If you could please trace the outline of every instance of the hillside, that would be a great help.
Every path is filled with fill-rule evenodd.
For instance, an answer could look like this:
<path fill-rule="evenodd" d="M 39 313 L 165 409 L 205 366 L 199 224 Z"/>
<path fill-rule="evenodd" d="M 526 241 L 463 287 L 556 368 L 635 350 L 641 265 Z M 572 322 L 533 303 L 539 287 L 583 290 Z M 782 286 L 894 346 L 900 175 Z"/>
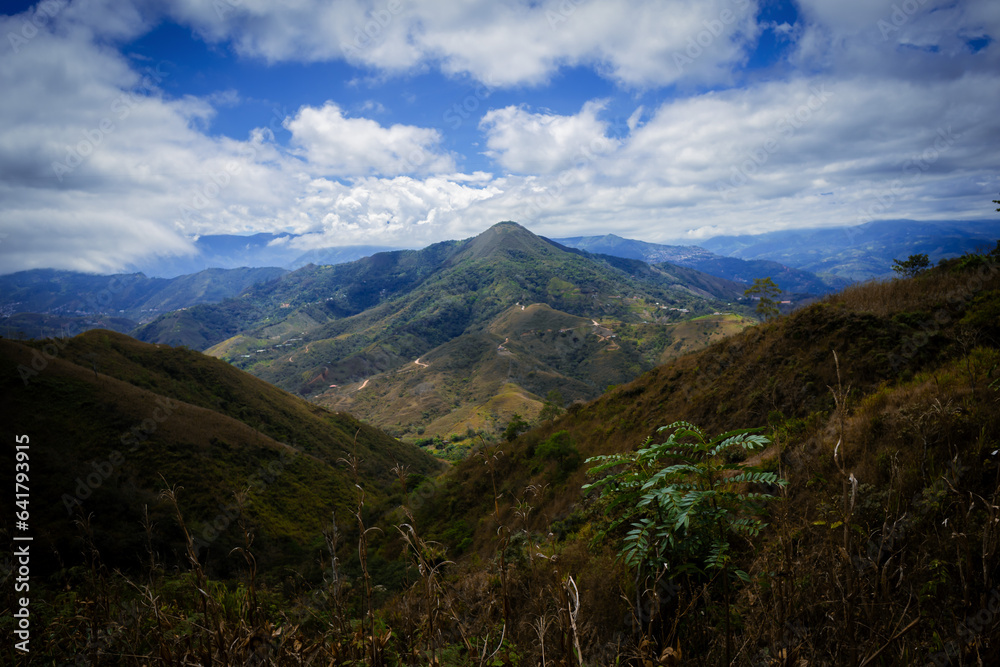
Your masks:
<path fill-rule="evenodd" d="M 186 561 L 172 508 L 159 497 L 160 490 L 174 486 L 189 530 L 201 546 L 202 563 L 211 574 L 226 575 L 237 565 L 227 554 L 243 542 L 233 513 L 234 493 L 248 489 L 244 518 L 254 527 L 262 574 L 276 573 L 280 567 L 309 565 L 332 511 L 345 520 L 354 501 L 354 481 L 341 460 L 356 453 L 362 461 L 360 482 L 369 488 L 369 501 L 374 508 L 388 500 L 393 464 L 405 464 L 415 475 L 431 475 L 439 466 L 431 457 L 349 417 L 307 403 L 226 364 L 196 352 L 146 344 L 110 331 L 93 330 L 74 338 L 32 342 L 0 341 L 0 365 L 6 434 L 12 443 L 14 433 L 28 434 L 31 444 L 32 526 L 38 548 L 32 571 L 40 575 L 80 562 L 82 534 L 73 523 L 81 511 L 89 514 L 95 542 L 109 566 L 135 569 L 146 551 L 146 537 L 139 529 L 144 505 L 159 528 L 152 546 L 171 565 Z M 12 471 L 14 450 L 7 446 L 3 456 Z"/>
<path fill-rule="evenodd" d="M 445 540 L 451 549 L 490 553 L 498 549 L 498 524 L 520 536 L 519 547 L 561 562 L 551 576 L 573 571 L 580 589 L 581 623 L 611 642 L 629 627 L 630 610 L 608 597 L 609 581 L 624 599 L 644 597 L 621 564 L 608 564 L 625 530 L 607 531 L 607 508 L 579 491 L 587 479 L 585 458 L 635 450 L 661 426 L 687 419 L 713 434 L 739 428 L 762 427 L 774 444 L 751 460 L 789 481 L 767 520 L 774 524 L 750 544 L 743 540 L 737 562 L 751 575 L 747 585 L 739 584 L 735 646 L 742 646 L 740 664 L 759 664 L 782 652 L 822 664 L 922 664 L 946 650 L 993 665 L 1000 657 L 996 619 L 972 635 L 962 635 L 961 624 L 990 604 L 1000 582 L 1000 536 L 994 528 L 1000 483 L 1000 272 L 996 250 L 991 257 L 973 255 L 949 261 L 917 278 L 858 285 L 771 323 L 759 325 L 674 360 L 495 449 L 457 464 L 438 484 L 435 503 L 423 505 L 416 518 L 430 537 Z M 719 664 L 725 632 L 719 619 L 707 627 L 669 595 L 661 604 L 645 599 L 643 608 L 668 615 L 665 626 L 654 623 L 639 633 L 655 657 L 667 646 L 680 646 L 705 664 Z M 543 615 L 546 609 L 518 587 L 545 580 L 537 568 L 549 568 L 537 557 L 509 573 L 520 614 Z M 722 591 L 711 601 L 687 600 L 707 614 L 717 613 Z M 903 626 L 909 634 L 882 652 Z"/>
<path fill-rule="evenodd" d="M 248 474 L 279 451 L 266 428 L 314 424 L 312 415 L 329 425 L 288 444 L 302 449 L 259 494 L 252 546 L 211 556 L 213 568 L 229 580 L 205 577 L 196 564 L 170 572 L 154 556 L 140 573 L 113 572 L 105 565 L 144 551 L 144 533 L 115 538 L 93 532 L 113 553 L 70 542 L 60 554 L 88 553 L 88 567 L 63 569 L 33 586 L 46 632 L 34 655 L 140 665 L 191 662 L 301 664 L 437 664 L 718 665 L 818 665 L 997 664 L 1000 659 L 1000 530 L 1000 243 L 992 253 L 949 260 L 915 278 L 859 284 L 787 316 L 752 327 L 676 358 L 512 440 L 489 443 L 434 478 L 417 458 L 393 481 L 375 431 L 362 429 L 367 470 L 356 527 L 328 530 L 306 550 L 289 541 L 274 549 L 269 521 L 310 532 L 329 508 L 311 498 L 341 484 L 321 474 L 299 485 L 302 466 L 327 457 L 319 438 L 344 417 L 335 417 L 195 352 L 139 344 L 114 334 L 90 331 L 31 379 L 41 391 L 6 382 L 19 420 L 42 408 L 54 426 L 29 422 L 40 469 L 59 471 L 61 485 L 102 469 L 107 443 L 148 415 L 153 392 L 176 392 L 178 423 L 189 424 L 182 398 L 200 415 L 198 426 L 218 433 L 213 409 L 236 413 L 255 440 L 239 447 L 235 430 L 218 442 L 195 440 L 183 452 L 187 462 L 155 459 L 177 477 L 221 480 L 226 469 Z M 731 447 L 708 450 L 703 458 L 683 458 L 694 443 L 685 439 L 644 465 L 651 501 L 615 505 L 637 486 L 624 479 L 604 499 L 583 490 L 592 455 L 639 455 L 668 436 L 656 429 L 681 418 L 713 434 L 756 426 L 769 441 L 749 454 Z M 165 449 L 140 446 L 111 472 L 116 484 L 84 500 L 94 524 L 144 499 L 129 463 Z M 595 327 L 591 322 L 542 304 L 506 310 L 480 335 L 537 330 L 543 326 Z M 150 532 L 156 553 L 178 552 L 177 522 L 153 504 L 159 520 Z M 102 443 L 65 473 L 63 458 L 76 450 L 54 444 L 82 441 L 96 427 Z M 186 516 L 224 515 L 215 500 L 222 488 L 201 486 L 206 506 L 184 509 Z M 761 522 L 760 532 L 726 532 L 722 543 L 706 542 L 706 531 Z M 650 562 L 621 557 L 629 543 L 653 545 Z M 169 419 L 163 421 L 164 442 L 195 437 Z M 0 340 L 7 355 L 30 364 L 30 347 Z M 277 562 L 289 564 L 281 580 L 254 577 Z M 664 523 L 657 513 L 688 509 L 688 523 Z M 498 400 L 535 400 L 507 384 Z M 429 355 L 405 373 L 423 373 L 441 362 Z M 668 490 L 657 485 L 669 466 L 681 480 Z M 756 501 L 736 516 L 732 497 Z M 43 488 L 35 498 L 57 498 L 60 488 Z M 111 427 L 100 426 L 120 411 L 125 416 Z M 97 352 L 97 367 L 78 364 Z M 284 397 L 289 409 L 268 413 Z M 638 521 L 654 520 L 655 534 Z"/>
<path fill-rule="evenodd" d="M 601 236 L 577 237 L 557 239 L 565 245 L 592 252 L 645 261 L 652 264 L 669 263 L 686 267 L 742 284 L 751 284 L 757 278 L 771 277 L 783 291 L 790 295 L 819 295 L 838 290 L 848 285 L 850 281 L 832 276 L 822 278 L 812 273 L 772 261 L 759 259 L 747 260 L 715 254 L 698 246 L 682 245 L 664 245 L 623 238 L 612 234 Z"/>

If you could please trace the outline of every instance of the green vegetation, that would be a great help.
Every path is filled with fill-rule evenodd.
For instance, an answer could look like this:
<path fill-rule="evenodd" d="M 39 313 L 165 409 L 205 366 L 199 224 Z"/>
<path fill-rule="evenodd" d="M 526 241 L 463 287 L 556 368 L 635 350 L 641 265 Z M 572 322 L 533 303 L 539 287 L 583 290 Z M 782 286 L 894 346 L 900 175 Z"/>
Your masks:
<path fill-rule="evenodd" d="M 541 461 L 554 461 L 556 465 L 556 472 L 553 481 L 557 483 L 565 480 L 567 476 L 578 468 L 581 460 L 579 452 L 575 446 L 568 431 L 563 430 L 555 433 L 539 444 L 534 451 L 535 458 Z"/>
<path fill-rule="evenodd" d="M 930 266 L 930 261 L 927 254 L 911 254 L 907 259 L 902 261 L 894 258 L 892 269 L 898 275 L 911 278 L 919 274 Z"/>
<path fill-rule="evenodd" d="M 752 429 L 732 431 L 710 438 L 696 426 L 684 421 L 659 428 L 657 432 L 672 431 L 664 442 L 655 445 L 649 438 L 635 453 L 592 457 L 586 462 L 598 464 L 588 470 L 588 476 L 604 476 L 583 488 L 599 490 L 608 512 L 615 516 L 610 529 L 627 523 L 629 528 L 619 553 L 626 565 L 635 570 L 638 581 L 684 581 L 690 590 L 715 581 L 712 571 L 719 571 L 725 593 L 726 613 L 726 664 L 730 664 L 731 638 L 729 623 L 729 579 L 734 537 L 749 541 L 757 537 L 766 525 L 760 518 L 764 502 L 771 497 L 764 493 L 746 491 L 745 485 L 785 485 L 785 481 L 757 466 L 727 462 L 734 449 L 748 453 L 767 446 L 771 440 Z M 751 580 L 746 571 L 735 569 L 735 575 L 746 584 Z"/>
<path fill-rule="evenodd" d="M 30 658 L 45 664 L 512 665 L 831 664 L 836 665 L 993 664 L 1000 582 L 1000 458 L 1000 329 L 995 316 L 1000 290 L 1000 258 L 993 253 L 961 256 L 927 269 L 919 278 L 866 283 L 684 354 L 522 433 L 509 442 L 499 439 L 516 410 L 464 414 L 465 422 L 423 436 L 460 447 L 477 419 L 493 431 L 471 455 L 438 473 L 431 457 L 344 416 L 331 414 L 198 353 L 138 343 L 110 332 L 90 332 L 67 345 L 0 341 L 3 399 L 11 408 L 11 428 L 32 434 L 32 477 L 39 467 L 37 497 L 60 498 L 85 473 L 102 477 L 72 524 L 62 505 L 33 507 L 32 615 L 38 629 Z M 159 397 L 178 405 L 122 463 L 106 449 L 150 415 Z M 583 494 L 588 460 L 608 465 L 595 494 Z M 265 484 L 240 484 L 284 453 L 288 459 Z M 484 332 L 484 357 L 505 360 L 494 333 Z M 427 373 L 446 360 L 427 354 L 409 373 Z M 510 382 L 503 407 L 522 401 Z M 4 606 L 0 626 L 9 635 L 13 617 Z M 539 413 L 550 389 L 533 394 Z M 207 540 L 206 528 L 234 524 Z M 25 387 L 18 366 L 35 369 Z M 0 582 L 10 592 L 13 574 Z"/>
<path fill-rule="evenodd" d="M 46 315 L 52 318 L 62 318 L 73 334 L 96 328 L 109 328 L 124 332 L 132 330 L 140 323 L 174 310 L 235 297 L 254 285 L 274 280 L 288 272 L 277 268 L 242 268 L 238 269 L 210 269 L 170 279 L 147 277 L 143 274 L 96 275 L 47 269 L 38 269 L 0 276 L 0 308 L 7 312 L 34 314 L 36 318 Z M 38 331 L 28 328 L 29 336 L 38 336 Z"/>
<path fill-rule="evenodd" d="M 518 413 L 514 413 L 504 430 L 503 437 L 509 442 L 514 440 L 519 435 L 530 428 L 530 424 L 521 417 Z"/>
<path fill-rule="evenodd" d="M 634 453 L 592 457 L 586 462 L 596 464 L 587 475 L 604 477 L 583 488 L 598 490 L 615 518 L 611 528 L 627 523 L 631 528 L 625 537 L 621 555 L 627 565 L 653 577 L 663 568 L 671 579 L 694 573 L 701 576 L 727 567 L 731 559 L 731 536 L 755 538 L 766 524 L 757 518 L 763 510 L 766 494 L 745 492 L 741 484 L 786 484 L 774 474 L 754 466 L 726 462 L 727 456 L 737 447 L 748 453 L 770 444 L 768 437 L 755 433 L 761 429 L 732 431 L 710 439 L 696 426 L 683 422 L 676 422 L 657 431 L 673 431 L 663 443 L 655 444 L 649 439 Z M 747 574 L 738 571 L 740 578 L 746 580 Z"/>
<path fill-rule="evenodd" d="M 755 298 L 758 302 L 755 310 L 760 317 L 765 320 L 774 318 L 781 312 L 774 298 L 780 295 L 782 290 L 778 287 L 770 277 L 762 279 L 755 279 L 753 285 L 744 291 L 744 295 L 748 297 Z"/>

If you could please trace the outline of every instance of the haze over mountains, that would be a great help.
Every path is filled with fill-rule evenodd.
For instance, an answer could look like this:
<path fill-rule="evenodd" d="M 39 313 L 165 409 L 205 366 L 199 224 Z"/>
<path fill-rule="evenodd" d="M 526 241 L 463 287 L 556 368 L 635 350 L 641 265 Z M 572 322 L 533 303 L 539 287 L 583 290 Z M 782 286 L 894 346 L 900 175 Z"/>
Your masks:
<path fill-rule="evenodd" d="M 249 236 L 235 235 L 206 235 L 196 238 L 193 242 L 195 252 L 189 255 L 157 256 L 133 263 L 127 270 L 155 277 L 170 278 L 214 268 L 232 269 L 246 267 L 277 267 L 294 270 L 311 263 L 320 264 L 333 264 L 351 261 L 380 252 L 395 249 L 391 247 L 370 245 L 348 246 L 304 250 L 293 243 L 299 236 L 292 234 L 257 233 Z"/>
<path fill-rule="evenodd" d="M 769 260 L 746 260 L 724 256 L 710 252 L 699 246 L 679 245 L 663 245 L 622 238 L 613 234 L 603 236 L 577 237 L 557 239 L 560 243 L 592 252 L 642 260 L 651 263 L 661 263 L 666 262 L 695 269 L 713 275 L 749 285 L 756 279 L 770 276 L 780 288 L 787 293 L 821 295 L 847 286 L 851 281 L 831 274 L 824 277 Z"/>
<path fill-rule="evenodd" d="M 699 244 L 711 252 L 747 260 L 771 260 L 823 276 L 834 275 L 850 281 L 862 281 L 870 278 L 891 275 L 892 260 L 919 253 L 927 254 L 933 264 L 946 257 L 954 257 L 964 253 L 990 250 L 1000 235 L 1000 224 L 994 220 L 982 221 L 941 221 L 879 220 L 855 226 L 811 229 L 807 228 L 738 236 L 721 236 L 707 239 Z"/>
<path fill-rule="evenodd" d="M 0 311 L 5 317 L 0 323 L 9 338 L 21 334 L 31 337 L 72 334 L 98 327 L 126 332 L 162 313 L 202 303 L 216 302 L 238 294 L 253 285 L 274 279 L 288 272 L 283 269 L 272 267 L 231 269 L 208 269 L 170 279 L 148 277 L 140 273 L 103 276 L 48 269 L 38 269 L 0 276 Z"/>

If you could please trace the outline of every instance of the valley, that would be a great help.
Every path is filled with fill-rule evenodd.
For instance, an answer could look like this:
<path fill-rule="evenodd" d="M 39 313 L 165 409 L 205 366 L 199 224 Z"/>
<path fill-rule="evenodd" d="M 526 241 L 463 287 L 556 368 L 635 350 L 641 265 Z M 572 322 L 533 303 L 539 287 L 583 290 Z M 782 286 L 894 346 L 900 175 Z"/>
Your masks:
<path fill-rule="evenodd" d="M 1000 554 L 997 532 L 1000 354 L 1000 247 L 989 254 L 967 254 L 908 277 L 853 286 L 790 314 L 747 327 L 743 316 L 709 313 L 674 323 L 643 322 L 657 301 L 636 300 L 593 315 L 523 298 L 495 311 L 478 327 L 420 353 L 315 392 L 332 410 L 295 396 L 209 355 L 97 329 L 60 342 L 0 340 L 1 393 L 19 431 L 31 433 L 35 595 L 47 601 L 33 610 L 49 632 L 36 646 L 40 655 L 211 655 L 224 664 L 248 660 L 251 632 L 271 632 L 268 654 L 278 665 L 319 658 L 334 664 L 421 664 L 435 654 L 442 664 L 467 664 L 469 654 L 519 664 L 539 658 L 543 636 L 549 661 L 579 655 L 585 665 L 684 654 L 714 665 L 732 642 L 747 665 L 790 653 L 848 664 L 854 651 L 870 664 L 901 665 L 948 651 L 989 664 L 997 649 L 991 625 L 964 641 L 953 628 L 994 603 Z M 600 391 L 598 398 L 557 405 L 557 395 L 591 391 L 584 377 L 609 377 L 646 353 L 653 368 Z M 403 442 L 338 410 L 346 406 L 385 421 L 425 423 L 422 448 Z M 718 512 L 691 499 L 720 491 L 755 503 Z M 664 523 L 649 505 L 659 494 L 680 499 L 658 511 L 688 513 L 689 526 Z M 328 343 L 300 329 L 301 350 L 272 357 L 288 365 Z M 80 639 L 91 626 L 111 629 L 89 646 Z M 698 456 L 694 437 L 714 438 L 714 450 Z M 637 541 L 645 524 L 662 532 L 659 540 Z M 477 432 L 478 445 L 465 445 L 461 428 Z M 593 489 L 605 474 L 626 483 Z M 705 487 L 703 475 L 712 469 L 727 472 Z M 896 653 L 878 662 L 891 639 Z"/>

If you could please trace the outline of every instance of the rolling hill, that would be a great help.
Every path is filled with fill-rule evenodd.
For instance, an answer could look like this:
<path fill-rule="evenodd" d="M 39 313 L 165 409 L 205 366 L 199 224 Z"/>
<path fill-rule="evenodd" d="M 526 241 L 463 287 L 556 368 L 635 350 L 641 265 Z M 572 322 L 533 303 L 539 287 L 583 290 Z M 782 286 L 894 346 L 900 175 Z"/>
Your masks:
<path fill-rule="evenodd" d="M 355 501 L 355 480 L 342 461 L 356 454 L 362 462 L 357 482 L 366 488 L 371 509 L 388 503 L 394 464 L 407 465 L 416 479 L 436 473 L 440 465 L 431 457 L 349 417 L 303 401 L 222 362 L 193 351 L 147 344 L 111 331 L 92 330 L 71 339 L 21 342 L 0 339 L 0 391 L 5 408 L 4 432 L 11 443 L 16 432 L 30 436 L 31 524 L 37 548 L 32 570 L 39 575 L 80 562 L 83 535 L 73 521 L 89 514 L 93 538 L 108 565 L 134 570 L 148 547 L 140 525 L 146 505 L 151 520 L 159 526 L 151 546 L 169 565 L 185 562 L 183 544 L 172 508 L 160 498 L 160 490 L 176 487 L 180 508 L 207 570 L 224 577 L 236 566 L 228 552 L 243 543 L 232 494 L 245 491 L 246 501 L 242 517 L 255 530 L 258 555 L 268 562 L 266 572 L 309 564 L 333 511 L 345 521 Z M 14 447 L 3 448 L 4 464 L 13 470 Z"/>
<path fill-rule="evenodd" d="M 992 665 L 1000 656 L 995 622 L 980 623 L 980 632 L 962 629 L 999 598 L 1000 544 L 995 526 L 1000 491 L 1000 246 L 989 255 L 964 255 L 912 279 L 880 281 L 854 286 L 777 320 L 748 329 L 661 366 L 518 437 L 457 464 L 437 482 L 436 502 L 422 505 L 416 519 L 430 538 L 444 540 L 450 552 L 474 551 L 469 563 L 504 548 L 503 530 L 514 533 L 507 558 L 520 563 L 508 573 L 511 601 L 521 617 L 540 619 L 548 612 L 543 596 L 573 572 L 581 611 L 576 623 L 602 635 L 588 649 L 591 656 L 632 630 L 637 653 L 645 646 L 651 663 L 668 648 L 718 665 L 725 646 L 727 596 L 731 595 L 734 641 L 745 664 L 791 664 L 786 659 L 834 664 L 945 664 L 952 658 Z M 746 571 L 729 592 L 711 591 L 711 573 L 642 573 L 614 558 L 636 523 L 616 527 L 608 522 L 623 511 L 580 490 L 589 481 L 587 457 L 634 452 L 667 437 L 656 430 L 679 420 L 688 420 L 711 434 L 758 427 L 772 443 L 749 458 L 741 452 L 727 452 L 725 462 L 756 464 L 788 481 L 787 489 L 743 483 L 744 490 L 778 495 L 764 514 L 769 525 L 760 535 L 733 540 L 732 563 Z M 462 590 L 477 574 L 472 567 L 453 590 Z M 535 636 L 525 627 L 517 640 L 529 645 Z M 677 462 L 665 456 L 652 471 Z"/>
<path fill-rule="evenodd" d="M 94 331 L 63 343 L 0 341 L 3 396 L 12 413 L 4 428 L 31 436 L 32 518 L 41 569 L 33 578 L 33 655 L 59 662 L 73 655 L 101 664 L 251 663 L 298 664 L 706 664 L 805 665 L 996 664 L 1000 657 L 996 609 L 1000 595 L 1000 244 L 995 251 L 947 260 L 913 278 L 858 284 L 808 306 L 685 353 L 513 439 L 489 442 L 432 479 L 434 464 L 419 451 L 287 394 L 207 356 Z M 524 333 L 517 353 L 569 363 L 558 351 L 582 334 L 606 337 L 611 323 L 539 303 L 513 304 L 443 346 L 468 344 L 481 367 L 503 361 Z M 752 427 L 768 440 L 751 453 L 726 445 L 700 451 L 688 437 L 655 451 L 674 421 L 687 419 L 711 435 Z M 354 526 L 321 532 L 325 512 L 351 507 L 351 477 L 326 462 L 353 450 L 353 432 L 364 465 L 358 479 L 369 497 Z M 199 553 L 223 580 L 204 578 L 195 564 L 177 567 L 184 542 L 169 504 L 155 502 L 164 480 L 145 481 L 157 470 L 182 487 L 176 490 Z M 611 471 L 639 470 L 646 486 L 622 476 L 603 498 L 585 489 L 594 455 L 620 455 Z M 229 519 L 228 491 L 247 485 L 252 548 L 244 552 Z M 399 376 L 429 374 L 449 360 L 429 352 L 399 369 Z M 83 514 L 79 541 L 63 535 L 66 506 Z M 535 400 L 511 381 L 492 400 Z M 146 504 L 153 522 L 147 537 L 135 508 Z M 652 545 L 639 560 L 627 558 L 625 546 Z M 394 460 L 416 473 L 393 481 Z M 475 335 L 492 345 L 501 334 L 507 340 L 479 353 Z M 636 487 L 648 495 L 642 502 L 622 503 Z M 494 248 L 478 258 L 494 262 Z M 10 567 L 2 584 L 14 586 Z"/>

